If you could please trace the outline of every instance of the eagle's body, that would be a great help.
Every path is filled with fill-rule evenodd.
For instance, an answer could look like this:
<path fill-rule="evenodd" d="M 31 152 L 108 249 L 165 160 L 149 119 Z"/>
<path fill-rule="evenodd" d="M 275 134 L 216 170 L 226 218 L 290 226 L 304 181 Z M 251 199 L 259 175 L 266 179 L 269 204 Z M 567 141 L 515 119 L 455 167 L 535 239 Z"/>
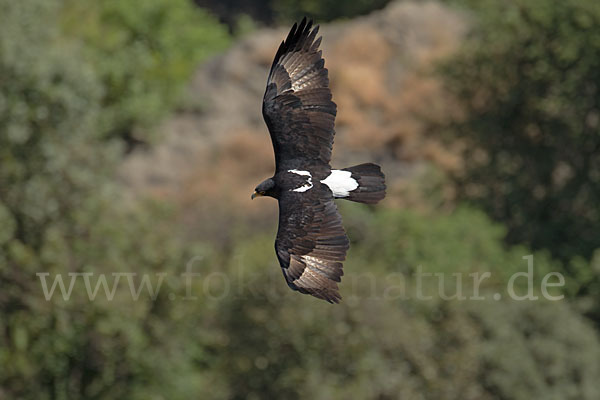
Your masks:
<path fill-rule="evenodd" d="M 343 274 L 342 266 L 349 244 L 341 219 L 334 202 L 334 198 L 342 198 L 365 203 L 376 203 L 385 196 L 384 176 L 376 164 L 363 164 L 341 170 L 333 169 L 329 165 L 333 143 L 336 106 L 332 100 L 327 72 L 319 48 L 321 38 L 316 39 L 318 26 L 311 30 L 312 24 L 304 19 L 299 26 L 294 25 L 285 41 L 280 45 L 271 68 L 263 101 L 263 115 L 271 136 L 275 153 L 276 169 L 274 176 L 258 185 L 253 196 L 268 196 L 276 198 L 279 203 L 279 227 L 275 244 L 276 253 L 286 281 L 292 289 L 332 302 L 339 302 L 340 298 L 337 285 Z"/>

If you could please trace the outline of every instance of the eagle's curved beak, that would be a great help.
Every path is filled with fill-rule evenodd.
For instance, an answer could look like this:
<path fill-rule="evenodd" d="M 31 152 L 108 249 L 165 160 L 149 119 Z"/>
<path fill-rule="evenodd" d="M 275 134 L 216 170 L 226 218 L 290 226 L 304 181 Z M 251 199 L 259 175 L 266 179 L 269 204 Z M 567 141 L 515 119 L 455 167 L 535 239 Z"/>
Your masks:
<path fill-rule="evenodd" d="M 254 191 L 254 192 L 251 196 L 252 201 L 254 198 L 263 196 L 262 194 L 256 191 Z"/>

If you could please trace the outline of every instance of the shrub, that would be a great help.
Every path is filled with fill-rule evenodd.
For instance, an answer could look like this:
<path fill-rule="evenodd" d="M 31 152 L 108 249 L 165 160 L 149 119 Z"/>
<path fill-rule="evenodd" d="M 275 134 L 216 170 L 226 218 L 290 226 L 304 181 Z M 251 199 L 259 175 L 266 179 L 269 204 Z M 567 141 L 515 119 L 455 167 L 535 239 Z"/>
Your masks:
<path fill-rule="evenodd" d="M 61 25 L 64 32 L 70 37 L 80 41 L 86 59 L 94 68 L 102 83 L 103 91 L 101 102 L 103 113 L 101 128 L 107 137 L 121 137 L 131 146 L 140 141 L 149 141 L 153 136 L 152 126 L 176 105 L 184 85 L 200 62 L 227 46 L 229 39 L 226 29 L 205 11 L 195 6 L 189 0 L 152 0 L 146 1 L 96 0 L 64 0 Z"/>
<path fill-rule="evenodd" d="M 454 94 L 465 115 L 445 128 L 452 138 L 465 141 L 464 171 L 454 177 L 460 198 L 481 206 L 490 215 L 508 228 L 508 243 L 528 243 L 536 249 L 547 249 L 565 263 L 577 255 L 589 260 L 595 249 L 600 247 L 600 236 L 595 233 L 600 220 L 600 175 L 597 171 L 600 164 L 600 109 L 600 88 L 600 3 L 594 1 L 562 0 L 518 0 L 502 1 L 453 1 L 467 7 L 474 15 L 475 28 L 461 50 L 442 66 L 441 72 L 449 90 Z"/>

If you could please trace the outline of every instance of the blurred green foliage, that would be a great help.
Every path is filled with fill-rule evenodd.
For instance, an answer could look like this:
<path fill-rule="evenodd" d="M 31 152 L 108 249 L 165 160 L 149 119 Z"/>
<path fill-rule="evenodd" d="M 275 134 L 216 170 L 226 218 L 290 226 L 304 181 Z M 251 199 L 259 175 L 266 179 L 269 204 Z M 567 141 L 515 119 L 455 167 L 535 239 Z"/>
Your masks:
<path fill-rule="evenodd" d="M 352 238 L 360 244 L 361 257 L 365 259 L 377 260 L 385 271 L 395 270 L 408 275 L 414 274 L 417 266 L 421 266 L 423 272 L 466 273 L 480 271 L 491 271 L 502 283 L 517 271 L 524 270 L 522 256 L 532 253 L 524 246 L 514 246 L 508 249 L 504 247 L 505 228 L 501 225 L 492 223 L 484 213 L 466 208 L 458 208 L 447 214 L 438 211 L 422 214 L 411 211 L 388 210 L 373 214 L 365 215 L 365 211 L 353 204 L 348 205 L 344 204 L 343 209 L 348 210 L 345 225 Z M 536 260 L 535 272 L 541 276 L 560 267 L 559 263 L 555 262 L 544 252 L 539 252 L 534 255 Z M 464 242 L 470 243 L 465 247 Z"/>
<path fill-rule="evenodd" d="M 600 344 L 597 332 L 581 314 L 581 301 L 598 295 L 590 284 L 600 271 L 597 252 L 590 263 L 586 253 L 572 259 L 566 286 L 552 293 L 570 297 L 561 302 L 493 300 L 492 294 L 503 292 L 511 274 L 527 268 L 522 256 L 532 253 L 525 245 L 504 246 L 505 228 L 481 212 L 462 206 L 452 212 L 372 209 L 349 203 L 341 207 L 352 244 L 341 289 L 345 302 L 335 307 L 288 290 L 274 256 L 272 235 L 240 233 L 226 250 L 214 251 L 210 243 L 197 243 L 182 232 L 176 210 L 165 204 L 132 198 L 113 175 L 123 152 L 122 133 L 150 123 L 176 105 L 176 90 L 188 78 L 195 63 L 228 43 L 222 28 L 200 11 L 194 11 L 182 2 L 75 2 L 54 0 L 0 1 L 0 399 L 258 399 L 262 398 L 311 399 L 595 399 L 599 398 Z M 470 301 L 420 300 L 414 297 L 418 267 L 429 273 L 491 273 L 480 289 L 485 300 Z M 155 299 L 144 290 L 135 301 L 123 276 L 111 301 L 101 288 L 92 302 L 80 274 L 69 300 L 62 299 L 60 288 L 46 301 L 38 273 L 48 273 L 48 287 L 59 273 L 68 289 L 71 273 L 90 274 L 92 291 L 104 273 L 110 290 L 116 273 L 132 272 L 134 285 L 139 288 L 146 273 L 155 289 L 162 273 L 166 275 Z M 560 267 L 546 250 L 535 251 L 535 294 L 543 275 Z M 199 275 L 189 287 L 181 275 L 189 265 Z M 435 293 L 439 282 L 432 279 L 425 284 L 427 294 Z M 454 280 L 444 281 L 448 296 L 457 291 Z M 463 288 L 467 297 L 472 287 L 467 280 Z M 587 287 L 588 297 L 582 296 L 580 287 Z"/>
<path fill-rule="evenodd" d="M 0 398 L 61 399 L 86 398 L 152 398 L 159 390 L 179 398 L 191 398 L 202 381 L 189 376 L 191 360 L 179 331 L 177 307 L 166 308 L 167 298 L 122 301 L 122 291 L 117 292 L 114 300 L 90 302 L 84 293 L 74 291 L 72 300 L 66 302 L 58 295 L 50 301 L 45 300 L 36 273 L 63 274 L 68 285 L 68 272 L 110 273 L 126 270 L 140 274 L 158 269 L 165 273 L 182 265 L 194 247 L 181 248 L 165 207 L 135 203 L 124 195 L 121 187 L 114 183 L 114 168 L 122 154 L 122 142 L 106 140 L 106 119 L 114 122 L 112 106 L 106 102 L 106 74 L 89 57 L 91 51 L 76 38 L 65 35 L 60 24 L 64 4 L 58 1 L 38 0 L 20 1 L 1 0 L 0 8 Z M 184 70 L 166 73 L 167 80 L 184 80 Z M 156 34 L 173 41 L 173 26 Z M 131 74 L 137 68 L 143 69 L 139 60 L 125 67 Z M 157 76 L 158 87 L 148 89 L 154 91 L 167 84 Z M 128 109 L 132 121 L 140 120 L 133 109 Z M 133 86 L 139 86 L 143 80 L 155 82 L 146 75 Z M 124 25 L 117 35 L 130 29 Z M 127 57 L 121 54 L 120 59 L 127 64 Z"/>
<path fill-rule="evenodd" d="M 225 310 L 214 323 L 221 330 L 222 340 L 212 351 L 220 353 L 215 372 L 223 395 L 213 397 L 234 399 L 283 397 L 293 399 L 346 399 L 351 398 L 374 399 L 518 399 L 545 398 L 568 399 L 593 399 L 599 394 L 594 382 L 598 375 L 598 346 L 594 331 L 565 307 L 538 303 L 517 304 L 513 302 L 468 304 L 454 304 L 430 320 L 425 313 L 416 313 L 405 304 L 392 304 L 388 301 L 363 299 L 356 306 L 344 306 L 334 310 L 308 306 L 300 302 L 260 301 L 252 299 L 238 299 L 231 305 L 222 305 Z M 536 318 L 523 328 L 521 322 L 531 317 Z M 568 376 L 578 376 L 582 380 L 573 380 Z"/>
<path fill-rule="evenodd" d="M 228 45 L 229 37 L 225 28 L 217 23 L 214 18 L 188 0 L 149 0 L 140 2 L 115 0 L 63 0 L 61 14 L 61 25 L 64 33 L 80 42 L 84 59 L 92 65 L 102 84 L 101 104 L 103 109 L 103 116 L 100 127 L 107 137 L 121 137 L 130 146 L 151 140 L 153 136 L 152 126 L 168 113 L 179 99 L 183 86 L 198 63 Z"/>
<path fill-rule="evenodd" d="M 319 300 L 297 296 L 281 284 L 283 279 L 272 256 L 272 236 L 259 236 L 239 242 L 234 253 L 219 263 L 206 259 L 206 275 L 220 271 L 232 278 L 228 288 L 214 288 L 204 317 L 203 332 L 209 337 L 204 352 L 212 355 L 213 399 L 273 398 L 308 399 L 386 398 L 417 399 L 529 399 L 534 398 L 593 399 L 600 394 L 594 382 L 600 375 L 600 343 L 592 326 L 566 303 L 541 301 L 493 301 L 491 295 L 506 286 L 505 269 L 526 269 L 505 264 L 511 253 L 503 253 L 499 229 L 478 212 L 463 209 L 457 215 L 439 216 L 418 214 L 413 211 L 365 211 L 362 206 L 344 207 L 345 224 L 354 240 L 345 269 L 346 273 L 341 287 L 345 302 L 338 306 L 324 306 Z M 435 296 L 428 301 L 414 297 L 415 281 L 408 265 L 425 260 L 437 260 L 451 246 L 462 258 L 449 253 L 447 263 L 460 262 L 456 268 L 423 264 L 425 270 L 443 273 L 489 271 L 493 277 L 481 285 L 481 293 L 487 299 L 476 301 L 445 301 Z M 478 222 L 466 236 L 460 234 L 467 218 Z M 411 238 L 423 238 L 424 231 L 432 234 L 432 241 L 425 244 Z M 390 260 L 388 251 L 400 243 L 401 250 Z M 535 262 L 536 268 L 544 269 L 544 257 Z M 466 295 L 470 294 L 468 281 L 463 288 Z M 477 243 L 488 243 L 479 249 Z M 448 288 L 448 295 L 457 289 Z"/>
<path fill-rule="evenodd" d="M 465 173 L 455 177 L 461 198 L 481 206 L 487 213 L 508 227 L 508 241 L 512 243 L 528 243 L 537 248 L 549 249 L 553 255 L 566 262 L 576 255 L 589 260 L 596 249 L 600 247 L 600 236 L 597 232 L 600 221 L 600 44 L 600 3 L 596 1 L 562 0 L 543 0 L 477 1 L 462 0 L 450 2 L 466 6 L 473 13 L 475 28 L 461 50 L 442 67 L 443 77 L 467 116 L 448 127 L 453 137 L 466 140 Z"/>

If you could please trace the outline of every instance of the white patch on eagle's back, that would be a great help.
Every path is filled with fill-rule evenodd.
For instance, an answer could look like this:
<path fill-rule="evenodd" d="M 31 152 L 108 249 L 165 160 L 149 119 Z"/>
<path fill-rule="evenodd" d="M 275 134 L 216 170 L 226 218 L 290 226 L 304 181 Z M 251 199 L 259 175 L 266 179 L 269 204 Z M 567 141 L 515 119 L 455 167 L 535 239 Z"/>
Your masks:
<path fill-rule="evenodd" d="M 332 170 L 330 175 L 326 179 L 321 181 L 321 182 L 329 187 L 335 197 L 348 197 L 350 192 L 356 189 L 359 185 L 357 181 L 351 177 L 351 172 L 342 170 Z"/>
<path fill-rule="evenodd" d="M 304 171 L 292 169 L 287 171 L 302 176 L 307 176 L 307 183 L 304 185 L 300 187 L 295 189 L 290 189 L 296 192 L 304 192 L 312 188 L 313 186 L 312 180 L 312 176 L 309 171 Z"/>

